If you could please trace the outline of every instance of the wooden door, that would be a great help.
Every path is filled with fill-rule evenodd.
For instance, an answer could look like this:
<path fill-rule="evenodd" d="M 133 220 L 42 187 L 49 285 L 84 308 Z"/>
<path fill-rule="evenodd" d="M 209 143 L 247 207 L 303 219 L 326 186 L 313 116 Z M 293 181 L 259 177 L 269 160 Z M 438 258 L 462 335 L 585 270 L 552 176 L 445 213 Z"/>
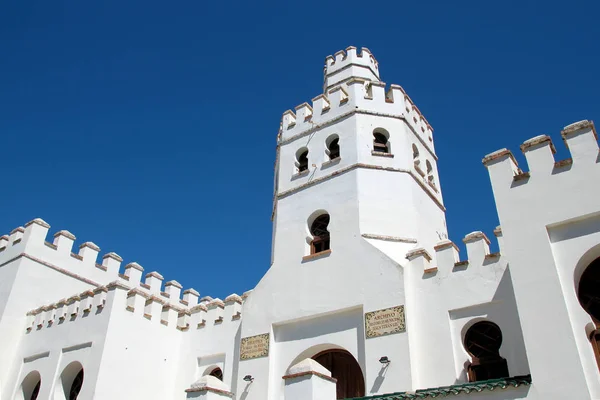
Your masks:
<path fill-rule="evenodd" d="M 355 397 L 361 397 L 365 395 L 365 389 L 364 378 L 360 366 L 351 354 L 342 350 L 330 350 L 317 354 L 313 359 L 330 371 L 333 378 L 337 379 L 337 399 L 345 399 Z"/>

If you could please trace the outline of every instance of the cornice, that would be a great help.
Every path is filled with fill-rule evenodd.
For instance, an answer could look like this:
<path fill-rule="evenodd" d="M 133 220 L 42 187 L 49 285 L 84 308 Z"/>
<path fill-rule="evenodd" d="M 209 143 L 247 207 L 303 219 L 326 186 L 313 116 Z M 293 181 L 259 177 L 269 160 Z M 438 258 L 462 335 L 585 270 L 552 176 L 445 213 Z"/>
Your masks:
<path fill-rule="evenodd" d="M 413 171 L 401 168 L 385 167 L 375 165 L 359 163 L 355 163 L 339 170 L 333 172 L 325 176 L 320 177 L 296 187 L 277 194 L 276 196 L 276 200 L 282 199 L 290 195 L 328 180 L 334 177 L 359 168 L 366 169 L 380 170 L 390 172 L 407 173 L 414 179 L 442 211 L 447 211 L 441 201 L 424 182 L 421 182 L 420 177 L 416 175 Z"/>

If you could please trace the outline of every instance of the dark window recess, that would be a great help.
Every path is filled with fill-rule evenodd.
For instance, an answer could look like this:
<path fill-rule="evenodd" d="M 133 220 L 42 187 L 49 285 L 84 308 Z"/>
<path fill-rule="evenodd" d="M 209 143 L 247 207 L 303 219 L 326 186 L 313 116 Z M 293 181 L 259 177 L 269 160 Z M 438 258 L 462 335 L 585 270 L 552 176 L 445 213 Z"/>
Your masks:
<path fill-rule="evenodd" d="M 590 335 L 590 340 L 596 359 L 598 367 L 600 368 L 600 329 L 596 328 Z"/>
<path fill-rule="evenodd" d="M 217 378 L 222 381 L 223 379 L 223 373 L 221 369 L 217 367 L 211 371 L 209 375 Z"/>
<path fill-rule="evenodd" d="M 502 343 L 502 334 L 500 328 L 494 323 L 487 321 L 483 321 L 475 324 L 468 330 L 465 336 L 465 348 L 472 356 L 472 361 L 467 370 L 469 381 L 472 382 L 499 378 L 510 377 L 506 360 L 499 355 L 499 350 Z"/>
<path fill-rule="evenodd" d="M 30 400 L 36 400 L 38 397 L 41 385 L 41 381 L 38 381 L 37 385 L 35 387 L 32 392 L 31 397 L 30 395 Z"/>
<path fill-rule="evenodd" d="M 351 354 L 345 351 L 339 350 L 329 350 L 318 354 L 312 358 L 330 371 L 333 378 L 337 379 L 336 388 L 336 399 L 345 399 L 357 397 L 361 397 L 365 395 L 365 385 L 363 375 L 360 366 Z"/>
<path fill-rule="evenodd" d="M 384 134 L 380 133 L 375 133 L 373 134 L 374 138 L 374 151 L 378 152 L 387 153 L 389 152 L 388 144 L 388 140 Z"/>
<path fill-rule="evenodd" d="M 304 151 L 298 158 L 298 172 L 302 172 L 308 170 L 308 151 Z"/>
<path fill-rule="evenodd" d="M 587 267 L 582 276 L 579 284 L 578 293 L 578 298 L 581 305 L 587 313 L 591 316 L 596 328 L 589 336 L 590 340 L 596 359 L 599 370 L 600 368 L 600 258 L 597 258 Z"/>
<path fill-rule="evenodd" d="M 75 400 L 77 399 L 82 387 L 84 375 L 84 373 L 83 369 L 81 369 L 74 379 L 69 392 L 69 400 Z"/>
<path fill-rule="evenodd" d="M 327 213 L 318 217 L 314 221 L 311 226 L 311 234 L 313 235 L 313 239 L 311 243 L 311 254 L 319 253 L 330 249 L 330 235 L 327 229 L 328 225 L 330 221 L 330 217 Z"/>
<path fill-rule="evenodd" d="M 586 312 L 592 317 L 598 327 L 600 320 L 600 258 L 598 258 L 589 265 L 584 272 L 581 278 L 578 291 L 579 302 Z"/>
<path fill-rule="evenodd" d="M 329 145 L 329 156 L 330 160 L 334 160 L 340 157 L 340 153 L 339 140 L 337 137 L 336 139 L 332 140 L 330 144 Z"/>

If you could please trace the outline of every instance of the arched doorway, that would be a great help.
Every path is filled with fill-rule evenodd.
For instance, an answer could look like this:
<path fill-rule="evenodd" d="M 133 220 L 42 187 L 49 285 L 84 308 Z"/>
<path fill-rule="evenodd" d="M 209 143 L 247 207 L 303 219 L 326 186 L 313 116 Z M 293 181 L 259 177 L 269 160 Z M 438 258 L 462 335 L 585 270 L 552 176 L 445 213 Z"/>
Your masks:
<path fill-rule="evenodd" d="M 358 363 L 350 353 L 344 350 L 334 349 L 321 352 L 311 358 L 316 361 L 331 372 L 333 378 L 337 379 L 337 399 L 345 399 L 355 397 L 361 397 L 365 395 L 365 385 L 362 371 Z"/>
<path fill-rule="evenodd" d="M 600 258 L 597 258 L 586 268 L 581 277 L 577 293 L 579 302 L 584 310 L 591 316 L 596 328 L 591 333 L 589 337 L 595 354 L 598 366 L 600 369 L 600 282 Z"/>

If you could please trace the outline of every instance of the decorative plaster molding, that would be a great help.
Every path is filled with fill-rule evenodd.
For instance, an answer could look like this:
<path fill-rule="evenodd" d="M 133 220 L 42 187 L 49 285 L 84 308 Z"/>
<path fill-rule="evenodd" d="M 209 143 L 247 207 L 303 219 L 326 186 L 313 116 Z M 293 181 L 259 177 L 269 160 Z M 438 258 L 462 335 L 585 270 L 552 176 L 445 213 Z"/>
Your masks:
<path fill-rule="evenodd" d="M 373 234 L 364 233 L 360 235 L 363 237 L 363 238 L 394 242 L 400 242 L 405 243 L 416 244 L 418 240 L 411 238 L 407 238 L 390 236 Z"/>
<path fill-rule="evenodd" d="M 357 163 L 348 166 L 339 170 L 335 171 L 328 175 L 320 177 L 291 189 L 287 190 L 276 195 L 276 201 L 309 187 L 323 182 L 334 177 L 358 168 L 382 170 L 390 172 L 396 172 L 407 173 L 419 184 L 442 211 L 446 211 L 446 210 L 440 199 L 437 198 L 437 194 L 423 182 L 419 178 L 413 171 L 401 168 L 379 166 L 370 164 Z"/>

